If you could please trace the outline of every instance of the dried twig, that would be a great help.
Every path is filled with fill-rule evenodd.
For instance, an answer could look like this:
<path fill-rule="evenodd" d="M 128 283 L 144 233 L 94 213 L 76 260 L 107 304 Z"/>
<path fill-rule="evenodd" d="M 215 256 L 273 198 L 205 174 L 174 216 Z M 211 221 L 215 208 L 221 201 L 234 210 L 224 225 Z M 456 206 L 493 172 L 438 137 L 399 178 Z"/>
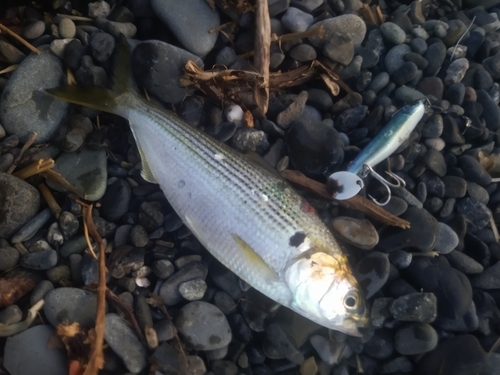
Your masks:
<path fill-rule="evenodd" d="M 58 173 L 50 169 L 41 174 L 43 177 L 54 182 L 66 190 L 70 191 L 71 192 L 84 199 L 86 199 L 86 197 L 85 192 L 72 185 L 62 176 Z"/>
<path fill-rule="evenodd" d="M 105 315 L 106 293 L 107 288 L 106 284 L 105 249 L 103 241 L 96 229 L 92 217 L 92 205 L 83 205 L 83 221 L 93 239 L 97 243 L 99 250 L 99 279 L 97 291 L 97 309 L 95 331 L 95 339 L 91 344 L 91 351 L 88 365 L 85 370 L 84 375 L 97 375 L 100 369 L 102 369 L 104 365 L 103 345 L 104 339 L 104 325 Z"/>
<path fill-rule="evenodd" d="M 13 64 L 2 70 L 0 70 L 0 74 L 5 74 L 11 72 L 15 70 L 19 67 L 19 64 Z"/>
<path fill-rule="evenodd" d="M 26 151 L 34 142 L 35 141 L 38 134 L 35 132 L 31 132 L 29 137 L 21 149 L 17 157 L 15 158 L 13 163 L 9 168 L 6 173 L 11 174 L 12 174 L 15 169 L 17 166 L 17 164 L 22 157 Z"/>
<path fill-rule="evenodd" d="M 67 18 L 74 21 L 81 21 L 90 22 L 95 21 L 91 18 L 81 16 L 71 15 L 69 15 L 65 14 L 57 13 L 57 16 L 64 18 Z"/>
<path fill-rule="evenodd" d="M 406 229 L 410 227 L 410 223 L 407 221 L 393 215 L 371 201 L 359 195 L 357 195 L 347 200 L 336 200 L 328 193 L 325 185 L 307 177 L 300 172 L 291 170 L 285 170 L 280 174 L 286 179 L 296 185 L 306 190 L 316 194 L 326 199 L 335 200 L 337 203 L 346 208 L 358 210 L 387 225 L 396 226 Z"/>
<path fill-rule="evenodd" d="M 33 163 L 17 172 L 12 175 L 21 179 L 25 179 L 32 176 L 40 173 L 44 173 L 50 170 L 55 164 L 54 159 L 39 159 Z"/>
<path fill-rule="evenodd" d="M 32 324 L 36 317 L 38 312 L 44 305 L 44 300 L 42 299 L 35 304 L 29 309 L 25 320 L 20 322 L 7 325 L 0 325 L 0 337 L 8 337 L 14 335 L 27 329 Z"/>
<path fill-rule="evenodd" d="M 55 199 L 52 193 L 44 183 L 40 183 L 37 187 L 43 196 L 48 205 L 48 206 L 56 218 L 60 218 L 59 217 L 62 212 L 61 208 Z"/>
<path fill-rule="evenodd" d="M 307 38 L 315 36 L 320 38 L 324 36 L 324 29 L 324 26 L 315 27 L 302 32 L 290 33 L 279 36 L 273 33 L 271 37 L 271 42 L 276 42 L 280 43 L 288 41 L 293 41 L 299 39 Z"/>
<path fill-rule="evenodd" d="M 9 29 L 9 28 L 0 23 L 0 30 L 5 32 L 11 36 L 22 44 L 33 52 L 39 56 L 41 52 L 23 38 Z"/>
<path fill-rule="evenodd" d="M 269 72 L 270 58 L 271 30 L 269 13 L 267 0 L 256 0 L 255 23 L 256 27 L 254 47 L 255 52 L 254 63 L 256 69 L 260 76 L 260 79 L 256 81 L 253 89 L 254 99 L 260 112 L 263 115 L 267 113 L 269 102 Z"/>
<path fill-rule="evenodd" d="M 108 288 L 106 291 L 106 297 L 114 303 L 123 311 L 127 318 L 127 319 L 131 325 L 132 329 L 133 329 L 140 340 L 145 342 L 146 340 L 142 333 L 137 321 L 133 313 L 133 309 L 129 306 L 124 303 L 121 299 Z"/>

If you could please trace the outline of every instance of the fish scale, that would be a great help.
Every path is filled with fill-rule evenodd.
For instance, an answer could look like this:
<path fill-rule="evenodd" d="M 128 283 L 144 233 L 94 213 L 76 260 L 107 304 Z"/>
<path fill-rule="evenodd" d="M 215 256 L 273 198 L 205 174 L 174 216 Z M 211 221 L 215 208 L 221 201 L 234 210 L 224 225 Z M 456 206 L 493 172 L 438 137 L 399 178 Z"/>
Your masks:
<path fill-rule="evenodd" d="M 322 325 L 359 337 L 358 328 L 368 325 L 368 311 L 347 260 L 332 234 L 304 198 L 299 195 L 278 175 L 249 157 L 234 150 L 187 123 L 174 114 L 146 100 L 130 89 L 130 71 L 126 65 L 130 61 L 126 44 L 119 43 L 115 83 L 112 90 L 97 87 L 81 88 L 73 86 L 47 90 L 52 95 L 70 102 L 113 113 L 128 119 L 141 156 L 143 177 L 148 181 L 158 183 L 170 204 L 185 224 L 213 256 L 242 279 L 272 299 Z"/>

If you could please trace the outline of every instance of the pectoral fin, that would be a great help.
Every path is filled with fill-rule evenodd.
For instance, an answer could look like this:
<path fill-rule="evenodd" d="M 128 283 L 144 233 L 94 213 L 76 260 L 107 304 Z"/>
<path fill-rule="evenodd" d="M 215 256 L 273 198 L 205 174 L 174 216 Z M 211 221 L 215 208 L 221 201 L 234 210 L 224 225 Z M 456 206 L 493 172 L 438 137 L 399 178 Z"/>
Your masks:
<path fill-rule="evenodd" d="M 232 233 L 231 235 L 246 259 L 250 264 L 258 269 L 260 274 L 268 281 L 272 281 L 274 282 L 279 280 L 279 275 L 267 265 L 263 259 L 255 252 L 251 246 L 246 243 L 243 239 L 236 234 Z"/>

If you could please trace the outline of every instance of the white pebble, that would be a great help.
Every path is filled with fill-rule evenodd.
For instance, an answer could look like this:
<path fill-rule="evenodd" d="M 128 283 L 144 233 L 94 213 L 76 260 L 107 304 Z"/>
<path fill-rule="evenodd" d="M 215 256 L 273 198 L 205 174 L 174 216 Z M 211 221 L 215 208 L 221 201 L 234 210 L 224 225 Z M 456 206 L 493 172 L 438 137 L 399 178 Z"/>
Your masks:
<path fill-rule="evenodd" d="M 226 110 L 226 117 L 227 121 L 232 122 L 238 125 L 241 125 L 243 120 L 244 113 L 242 109 L 239 105 L 230 105 Z"/>

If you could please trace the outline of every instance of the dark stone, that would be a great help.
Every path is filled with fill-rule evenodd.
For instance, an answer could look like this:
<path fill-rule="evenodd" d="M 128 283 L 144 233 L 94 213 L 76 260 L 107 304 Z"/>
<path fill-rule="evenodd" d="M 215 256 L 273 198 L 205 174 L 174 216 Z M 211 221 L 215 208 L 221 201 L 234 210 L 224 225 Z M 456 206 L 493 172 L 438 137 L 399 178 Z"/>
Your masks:
<path fill-rule="evenodd" d="M 416 88 L 425 95 L 431 95 L 440 100 L 443 98 L 444 89 L 444 85 L 442 81 L 439 77 L 427 77 L 422 79 L 419 83 Z"/>
<path fill-rule="evenodd" d="M 429 63 L 427 67 L 424 71 L 424 75 L 431 77 L 437 75 L 445 59 L 446 55 L 446 47 L 444 43 L 440 42 L 437 42 L 430 45 L 427 50 L 425 54 L 425 58 Z"/>
<path fill-rule="evenodd" d="M 105 219 L 114 222 L 118 221 L 128 210 L 130 201 L 132 196 L 131 190 L 129 185 L 124 179 L 117 179 L 115 182 L 107 186 L 106 192 L 101 201 L 100 215 Z"/>
<path fill-rule="evenodd" d="M 464 173 L 467 180 L 469 180 L 481 185 L 487 185 L 491 183 L 491 176 L 477 160 L 471 156 L 467 155 L 463 155 L 457 160 Z"/>
<path fill-rule="evenodd" d="M 467 191 L 467 183 L 464 178 L 453 176 L 443 176 L 442 180 L 445 186 L 445 197 L 460 198 L 464 197 Z"/>

